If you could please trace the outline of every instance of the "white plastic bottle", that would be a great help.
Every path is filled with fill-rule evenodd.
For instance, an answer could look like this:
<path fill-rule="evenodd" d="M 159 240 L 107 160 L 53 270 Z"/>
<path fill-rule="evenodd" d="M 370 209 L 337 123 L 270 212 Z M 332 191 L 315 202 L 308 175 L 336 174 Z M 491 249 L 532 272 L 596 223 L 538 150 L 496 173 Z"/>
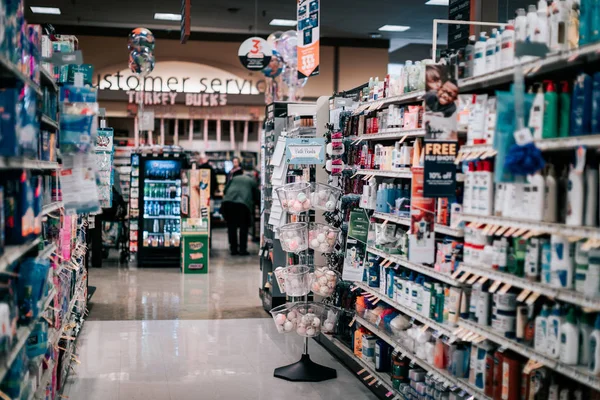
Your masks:
<path fill-rule="evenodd" d="M 473 176 L 472 172 L 474 168 L 474 165 L 471 161 L 468 165 L 468 168 L 465 174 L 465 178 L 463 198 L 463 209 L 466 214 L 473 214 L 472 207 L 472 202 L 471 202 L 473 187 Z"/>
<path fill-rule="evenodd" d="M 594 329 L 590 337 L 590 357 L 589 361 L 588 366 L 590 372 L 597 376 L 600 375 L 600 314 L 598 314 L 594 325 Z"/>
<path fill-rule="evenodd" d="M 474 169 L 472 174 L 473 178 L 472 183 L 471 206 L 471 211 L 473 214 L 480 215 L 481 213 L 480 195 L 481 177 L 480 169 L 481 169 L 480 165 L 481 161 L 476 161 L 474 164 Z"/>
<path fill-rule="evenodd" d="M 495 53 L 496 51 L 497 29 L 494 28 L 490 36 L 486 41 L 485 62 L 486 68 L 486 73 L 490 73 L 495 71 L 497 67 L 496 66 L 496 57 Z"/>
<path fill-rule="evenodd" d="M 485 32 L 481 32 L 478 40 L 475 45 L 474 66 L 473 76 L 478 76 L 484 74 L 486 71 L 486 66 L 485 55 L 487 38 Z"/>
<path fill-rule="evenodd" d="M 561 325 L 560 334 L 560 341 L 559 348 L 560 346 L 559 357 L 560 361 L 568 365 L 577 365 L 579 352 L 579 331 L 575 314 L 575 308 L 570 308 L 565 319 L 565 322 Z"/>
<path fill-rule="evenodd" d="M 580 364 L 587 366 L 589 362 L 590 358 L 590 338 L 593 331 L 591 315 L 592 314 L 587 313 L 583 313 L 580 319 L 579 324 L 579 353 L 578 359 Z"/>
<path fill-rule="evenodd" d="M 571 166 L 568 177 L 567 209 L 566 225 L 573 226 L 582 226 L 583 224 L 584 191 L 583 175 L 574 168 L 576 167 Z"/>
<path fill-rule="evenodd" d="M 545 188 L 544 211 L 544 216 L 543 221 L 548 222 L 556 222 L 557 218 L 557 199 L 558 195 L 557 188 L 557 181 L 555 175 L 554 166 L 549 163 L 548 172 L 545 179 Z"/>
<path fill-rule="evenodd" d="M 528 7 L 527 16 L 526 14 L 527 22 L 527 41 L 532 42 L 534 41 L 535 33 L 537 29 L 538 25 L 537 10 L 536 5 L 530 4 Z"/>
<path fill-rule="evenodd" d="M 584 222 L 585 226 L 589 226 L 593 227 L 597 226 L 598 214 L 598 187 L 599 171 L 596 169 L 588 167 L 585 172 L 586 183 L 585 192 L 585 209 Z"/>
<path fill-rule="evenodd" d="M 536 351 L 540 352 L 542 354 L 547 354 L 549 353 L 547 337 L 548 335 L 548 322 L 549 310 L 546 304 L 543 304 L 542 309 L 540 313 L 535 319 L 534 347 Z"/>
<path fill-rule="evenodd" d="M 515 41 L 525 42 L 527 38 L 527 14 L 524 8 L 520 8 L 516 10 L 515 27 Z"/>
<path fill-rule="evenodd" d="M 551 237 L 551 246 L 552 250 L 551 257 L 551 286 L 562 289 L 571 289 L 573 285 L 574 267 L 574 251 L 575 243 L 570 243 L 567 237 L 557 234 L 553 234 Z"/>
<path fill-rule="evenodd" d="M 549 45 L 549 18 L 548 11 L 547 0 L 539 0 L 537 10 L 537 28 L 535 32 L 533 42 L 543 43 Z"/>
<path fill-rule="evenodd" d="M 512 24 L 507 25 L 502 34 L 501 41 L 501 50 L 500 59 L 501 61 L 500 68 L 508 68 L 513 66 L 515 62 L 515 29 Z"/>
<path fill-rule="evenodd" d="M 548 356 L 556 359 L 559 357 L 560 349 L 560 336 L 561 328 L 564 319 L 561 314 L 560 304 L 559 306 L 558 302 L 553 308 L 548 318 L 548 331 L 547 340 Z"/>
<path fill-rule="evenodd" d="M 532 176 L 529 176 L 529 189 L 530 189 L 528 202 L 529 208 L 528 219 L 536 221 L 542 221 L 544 212 L 545 183 L 545 179 L 539 171 Z"/>
<path fill-rule="evenodd" d="M 480 184 L 479 189 L 479 207 L 480 215 L 489 216 L 493 215 L 494 187 L 494 181 L 491 161 L 487 160 L 483 160 L 481 163 L 481 170 L 479 173 Z"/>
<path fill-rule="evenodd" d="M 496 69 L 500 69 L 502 65 L 501 55 L 502 41 L 502 35 L 504 31 L 502 27 L 498 29 L 497 28 L 496 33 L 496 41 L 495 58 L 494 62 L 495 66 Z"/>
<path fill-rule="evenodd" d="M 543 89 L 543 85 L 539 85 L 532 104 L 531 110 L 529 116 L 529 122 L 528 127 L 533 129 L 533 138 L 538 140 L 542 138 L 543 125 L 544 115 L 545 101 Z"/>

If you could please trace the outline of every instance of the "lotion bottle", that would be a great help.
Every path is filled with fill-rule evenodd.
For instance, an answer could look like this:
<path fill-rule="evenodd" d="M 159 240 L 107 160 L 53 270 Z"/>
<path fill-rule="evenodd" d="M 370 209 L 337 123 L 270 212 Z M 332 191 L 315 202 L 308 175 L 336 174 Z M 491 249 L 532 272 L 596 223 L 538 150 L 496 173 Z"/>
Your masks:
<path fill-rule="evenodd" d="M 578 355 L 579 364 L 588 365 L 590 358 L 590 340 L 593 330 L 591 314 L 587 313 L 583 313 L 580 319 L 579 324 L 579 357 Z"/>
<path fill-rule="evenodd" d="M 577 365 L 578 361 L 579 347 L 579 331 L 575 314 L 575 308 L 570 308 L 563 324 L 561 324 L 560 335 L 560 345 L 559 358 L 561 362 L 570 365 Z"/>
<path fill-rule="evenodd" d="M 537 9 L 535 4 L 530 4 L 526 15 L 527 21 L 527 42 L 533 42 L 534 40 L 536 31 L 538 27 Z"/>
<path fill-rule="evenodd" d="M 586 186 L 585 189 L 585 209 L 584 222 L 585 226 L 593 227 L 597 226 L 598 216 L 598 185 L 599 173 L 598 169 L 587 167 L 585 173 Z"/>
<path fill-rule="evenodd" d="M 515 30 L 514 25 L 509 23 L 504 30 L 501 37 L 501 41 L 500 68 L 506 68 L 514 66 L 515 51 L 514 53 L 515 41 Z"/>
<path fill-rule="evenodd" d="M 524 8 L 520 8 L 516 10 L 515 26 L 515 41 L 525 42 L 527 38 L 527 14 Z"/>
<path fill-rule="evenodd" d="M 469 37 L 469 41 L 465 49 L 465 54 L 466 62 L 465 77 L 473 77 L 474 61 L 475 48 L 476 38 L 474 34 Z"/>
<path fill-rule="evenodd" d="M 583 224 L 584 189 L 583 176 L 580 172 L 576 170 L 574 166 L 571 166 L 568 178 L 567 209 L 566 225 L 573 226 L 582 226 Z"/>
<path fill-rule="evenodd" d="M 564 319 L 561 314 L 560 304 L 559 306 L 558 302 L 553 308 L 548 318 L 548 333 L 547 338 L 548 352 L 548 356 L 552 358 L 558 359 L 560 350 L 560 337 L 561 327 Z"/>
<path fill-rule="evenodd" d="M 494 28 L 490 36 L 486 41 L 485 60 L 485 72 L 490 73 L 495 71 L 497 67 L 495 61 L 496 63 L 496 54 L 495 56 L 496 49 L 497 33 L 497 29 Z"/>
<path fill-rule="evenodd" d="M 589 371 L 596 376 L 600 376 L 600 314 L 598 314 L 595 322 L 594 329 L 590 336 L 590 354 L 589 352 L 590 357 L 588 365 Z"/>
<path fill-rule="evenodd" d="M 474 56 L 474 67 L 473 76 L 478 76 L 484 74 L 486 71 L 486 63 L 485 59 L 486 45 L 487 40 L 485 32 L 481 32 L 479 39 L 475 45 Z"/>
<path fill-rule="evenodd" d="M 548 11 L 547 0 L 538 0 L 537 17 L 537 28 L 534 35 L 534 42 L 540 43 L 549 44 L 549 24 Z"/>
<path fill-rule="evenodd" d="M 547 174 L 545 178 L 545 188 L 544 209 L 544 213 L 543 222 L 557 222 L 557 198 L 558 194 L 557 187 L 557 183 L 555 175 L 554 167 L 551 163 L 549 165 Z"/>
<path fill-rule="evenodd" d="M 529 120 L 528 127 L 533 130 L 533 137 L 536 141 L 543 138 L 542 134 L 544 126 L 545 112 L 545 98 L 543 88 L 540 84 L 534 98 L 529 116 Z"/>
<path fill-rule="evenodd" d="M 528 201 L 530 213 L 528 215 L 528 219 L 538 221 L 542 221 L 544 214 L 545 183 L 545 179 L 539 171 L 537 173 L 529 177 L 530 194 L 529 192 L 530 199 Z"/>
<path fill-rule="evenodd" d="M 549 354 L 549 350 L 547 337 L 548 335 L 548 322 L 549 310 L 546 304 L 543 304 L 542 309 L 540 313 L 535 319 L 535 327 L 534 346 L 535 350 L 543 354 Z"/>

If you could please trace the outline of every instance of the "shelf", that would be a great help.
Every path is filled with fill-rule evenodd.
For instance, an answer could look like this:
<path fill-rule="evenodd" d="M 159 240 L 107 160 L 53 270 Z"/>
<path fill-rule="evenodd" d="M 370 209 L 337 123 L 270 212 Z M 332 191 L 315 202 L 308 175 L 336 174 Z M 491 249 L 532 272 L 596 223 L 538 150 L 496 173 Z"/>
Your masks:
<path fill-rule="evenodd" d="M 381 129 L 378 133 L 358 135 L 357 138 L 358 141 L 369 140 L 388 140 L 395 139 L 424 137 L 425 133 L 425 130 L 421 128 L 417 129 L 387 128 L 389 129 Z"/>
<path fill-rule="evenodd" d="M 540 353 L 529 347 L 510 339 L 508 339 L 494 331 L 491 327 L 482 326 L 468 320 L 460 319 L 459 326 L 471 331 L 476 334 L 484 337 L 523 356 L 541 363 L 550 368 L 576 381 L 592 388 L 596 390 L 600 390 L 600 379 L 588 373 L 584 368 L 577 366 L 570 366 Z"/>
<path fill-rule="evenodd" d="M 181 198 L 158 198 L 144 197 L 144 200 L 147 201 L 167 201 L 180 202 L 181 200 Z"/>
<path fill-rule="evenodd" d="M 36 92 L 41 97 L 42 93 L 40 86 L 22 72 L 20 70 L 18 66 L 14 64 L 3 55 L 0 58 L 0 77 L 5 78 L 11 79 L 15 79 L 26 84 Z"/>
<path fill-rule="evenodd" d="M 58 86 L 54 78 L 50 72 L 45 68 L 42 66 L 40 66 L 41 85 L 45 87 L 47 87 L 51 88 L 53 92 L 58 92 Z"/>
<path fill-rule="evenodd" d="M 525 229 L 543 234 L 557 234 L 570 237 L 578 237 L 582 239 L 600 239 L 600 228 L 595 227 L 575 226 L 568 226 L 564 224 L 535 221 L 526 221 L 518 219 L 488 216 L 482 216 L 467 214 L 461 214 L 461 219 L 466 222 L 473 222 L 482 224 L 495 225 L 507 227 L 512 227 L 520 229 Z"/>
<path fill-rule="evenodd" d="M 167 216 L 169 215 L 154 216 L 144 215 L 144 219 L 180 219 L 180 216 Z"/>
<path fill-rule="evenodd" d="M 587 296 L 573 290 L 569 290 L 554 288 L 546 284 L 529 280 L 524 278 L 518 277 L 508 273 L 497 271 L 489 267 L 478 265 L 463 264 L 458 267 L 463 271 L 485 277 L 492 280 L 498 280 L 521 289 L 526 289 L 540 294 L 552 299 L 557 299 L 567 303 L 574 304 L 586 308 L 592 309 L 596 311 L 600 311 L 600 297 Z"/>
<path fill-rule="evenodd" d="M 382 387 L 389 391 L 387 392 L 393 394 L 387 399 L 394 400 L 401 399 L 400 395 L 393 387 L 391 383 L 391 375 L 388 373 L 376 371 L 374 365 L 365 361 L 358 357 L 348 348 L 336 338 L 331 335 L 323 334 L 332 344 L 346 355 L 363 367 L 372 377 L 377 378 Z M 356 376 L 360 379 L 363 377 Z"/>
<path fill-rule="evenodd" d="M 399 178 L 412 179 L 412 173 L 410 168 L 405 168 L 400 170 L 390 171 L 370 169 L 363 169 L 357 170 L 356 174 L 361 175 L 366 175 L 383 177 L 394 178 Z"/>
<path fill-rule="evenodd" d="M 83 275 L 82 278 L 78 281 L 76 285 L 77 289 L 76 289 L 67 309 L 67 314 L 61 319 L 62 323 L 61 327 L 54 332 L 52 336 L 48 335 L 50 343 L 50 346 L 56 347 L 59 342 L 65 327 L 70 323 L 70 319 L 77 300 L 84 290 L 87 278 L 83 279 Z"/>
<path fill-rule="evenodd" d="M 410 226 L 410 217 L 402 217 L 391 214 L 384 213 L 378 212 L 374 212 L 373 217 L 391 222 L 402 225 Z M 435 224 L 435 232 L 455 237 L 464 237 L 464 230 L 443 225 Z"/>
<path fill-rule="evenodd" d="M 49 128 L 55 129 L 55 130 L 59 128 L 59 125 L 57 121 L 51 118 L 51 117 L 44 114 L 42 114 L 41 118 L 41 122 L 42 126 L 51 127 Z"/>
<path fill-rule="evenodd" d="M 315 127 L 304 127 L 300 126 L 302 127 L 295 127 L 287 131 L 287 136 L 292 136 L 301 135 L 299 136 L 306 135 L 312 135 L 316 134 L 317 128 Z"/>
<path fill-rule="evenodd" d="M 363 103 L 358 107 L 354 113 L 356 115 L 363 111 L 368 111 L 366 112 L 377 110 L 385 106 L 392 104 L 401 104 L 412 103 L 420 101 L 425 94 L 424 90 L 420 91 L 416 91 L 386 98 L 371 101 Z"/>
<path fill-rule="evenodd" d="M 428 317 L 423 316 L 414 310 L 403 305 L 388 297 L 387 295 L 383 294 L 378 290 L 370 287 L 363 282 L 354 282 L 354 284 L 363 290 L 375 296 L 384 302 L 412 318 L 420 322 L 424 325 L 428 325 L 432 329 L 450 338 L 455 337 L 451 332 L 457 328 L 455 327 L 450 327 L 435 321 Z"/>
<path fill-rule="evenodd" d="M 59 210 L 64 207 L 64 203 L 62 201 L 58 201 L 43 206 L 42 209 L 42 216 L 47 215 L 51 213 Z"/>
<path fill-rule="evenodd" d="M 32 399 L 36 400 L 45 399 L 45 394 L 47 385 L 49 384 L 51 379 L 54 366 L 54 361 L 50 360 L 48 367 L 44 372 L 40 380 L 40 384 L 36 391 L 33 395 Z"/>
<path fill-rule="evenodd" d="M 176 183 L 181 183 L 181 180 L 166 180 L 168 179 L 162 180 L 155 180 L 145 179 L 144 182 L 147 183 L 173 183 L 178 184 Z"/>
<path fill-rule="evenodd" d="M 374 254 L 389 260 L 399 265 L 435 279 L 453 286 L 460 286 L 463 284 L 457 280 L 452 278 L 449 274 L 442 273 L 430 267 L 420 264 L 413 263 L 404 258 L 397 255 L 391 255 L 383 251 L 377 249 L 371 246 L 367 247 L 367 252 Z"/>
<path fill-rule="evenodd" d="M 36 247 L 37 247 L 40 242 L 40 238 L 36 238 L 36 239 L 32 241 L 22 245 L 12 245 L 6 246 L 4 250 L 4 254 L 0 258 L 0 271 L 6 271 L 9 266 L 20 258 L 25 254 Z"/>
<path fill-rule="evenodd" d="M 374 334 L 383 340 L 395 349 L 409 358 L 416 364 L 433 375 L 437 380 L 442 382 L 452 390 L 453 387 L 462 389 L 478 399 L 489 399 L 479 389 L 470 385 L 467 380 L 458 378 L 452 375 L 445 370 L 440 369 L 417 357 L 410 351 L 383 331 L 359 316 L 356 316 L 356 321 L 362 325 Z"/>
<path fill-rule="evenodd" d="M 597 59 L 600 48 L 600 43 L 595 43 L 570 51 L 550 54 L 545 58 L 522 63 L 520 67 L 523 71 L 525 78 L 532 78 L 539 75 L 562 69 L 566 67 L 572 67 Z M 517 67 L 509 67 L 495 72 L 469 78 L 459 80 L 458 84 L 460 93 L 467 93 L 479 89 L 486 89 L 510 83 L 514 81 L 514 72 Z"/>
<path fill-rule="evenodd" d="M 18 157 L 0 157 L 0 170 L 22 169 L 45 170 L 57 170 L 61 166 L 56 162 L 37 160 L 29 159 Z"/>

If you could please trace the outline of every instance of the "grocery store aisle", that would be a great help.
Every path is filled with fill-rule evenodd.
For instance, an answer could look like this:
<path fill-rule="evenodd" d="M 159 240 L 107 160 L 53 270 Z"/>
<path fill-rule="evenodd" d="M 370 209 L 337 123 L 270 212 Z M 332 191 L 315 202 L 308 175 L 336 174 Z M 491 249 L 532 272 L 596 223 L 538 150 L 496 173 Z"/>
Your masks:
<path fill-rule="evenodd" d="M 338 379 L 320 383 L 294 383 L 272 377 L 274 368 L 298 361 L 303 350 L 303 339 L 297 335 L 278 335 L 271 319 L 263 309 L 258 296 L 259 270 L 256 244 L 250 244 L 251 257 L 233 257 L 229 255 L 225 230 L 214 230 L 213 251 L 208 275 L 181 275 L 178 269 L 150 268 L 137 269 L 110 262 L 103 269 L 90 269 L 90 285 L 98 287 L 89 306 L 90 312 L 78 341 L 78 358 L 80 362 L 68 379 L 63 395 L 71 400 L 171 400 L 294 399 L 311 400 L 332 399 L 361 400 L 374 398 L 368 389 L 315 341 L 310 341 L 310 357 L 317 362 L 338 369 Z"/>

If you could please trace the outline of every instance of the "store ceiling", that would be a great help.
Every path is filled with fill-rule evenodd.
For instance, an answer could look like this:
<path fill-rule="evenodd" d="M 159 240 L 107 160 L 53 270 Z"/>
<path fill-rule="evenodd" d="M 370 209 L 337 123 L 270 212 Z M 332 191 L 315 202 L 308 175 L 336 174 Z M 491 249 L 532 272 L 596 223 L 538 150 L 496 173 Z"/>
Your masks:
<path fill-rule="evenodd" d="M 404 32 L 383 32 L 383 39 L 391 39 L 390 51 L 411 43 L 432 43 L 432 18 L 447 18 L 448 7 L 425 5 L 426 0 L 322 0 L 322 37 L 335 38 L 352 38 L 369 39 L 372 32 L 379 33 L 378 28 L 384 25 L 407 25 L 412 28 Z M 110 28 L 132 28 L 138 26 L 143 26 L 154 29 L 179 30 L 179 22 L 158 21 L 153 18 L 155 12 L 168 13 L 180 13 L 180 0 L 26 0 L 28 21 L 36 23 L 48 22 L 57 25 L 62 25 Z M 201 38 L 202 32 L 233 34 L 248 34 L 254 32 L 255 8 L 255 0 L 192 0 L 192 39 Z M 296 0 L 257 0 L 258 8 L 258 33 L 263 34 L 290 28 L 269 26 L 269 22 L 274 18 L 295 19 Z M 62 15 L 44 15 L 31 13 L 29 6 L 60 7 Z M 446 42 L 446 31 L 442 30 L 439 36 L 440 40 Z"/>

